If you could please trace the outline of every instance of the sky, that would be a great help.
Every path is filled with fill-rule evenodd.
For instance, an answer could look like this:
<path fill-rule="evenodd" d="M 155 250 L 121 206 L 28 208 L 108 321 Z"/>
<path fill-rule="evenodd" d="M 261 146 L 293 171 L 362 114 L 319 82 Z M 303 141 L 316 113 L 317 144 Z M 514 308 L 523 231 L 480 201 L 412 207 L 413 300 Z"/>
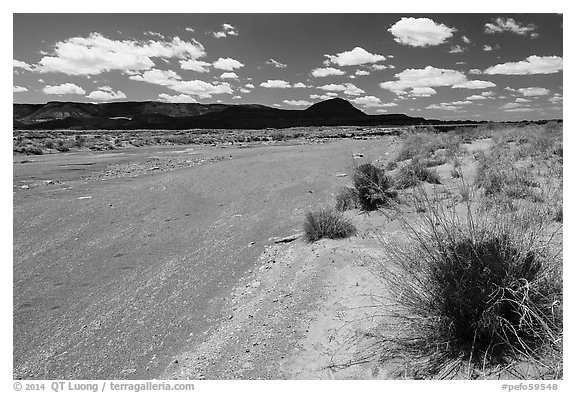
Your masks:
<path fill-rule="evenodd" d="M 123 101 L 148 101 L 247 104 L 254 103 L 286 109 L 304 109 L 317 102 L 335 97 L 344 98 L 368 114 L 400 113 L 432 119 L 461 119 L 507 121 L 563 118 L 563 16 L 559 14 L 478 14 L 225 14 L 17 14 L 13 15 L 13 103 L 44 103 L 50 101 L 102 102 Z"/>

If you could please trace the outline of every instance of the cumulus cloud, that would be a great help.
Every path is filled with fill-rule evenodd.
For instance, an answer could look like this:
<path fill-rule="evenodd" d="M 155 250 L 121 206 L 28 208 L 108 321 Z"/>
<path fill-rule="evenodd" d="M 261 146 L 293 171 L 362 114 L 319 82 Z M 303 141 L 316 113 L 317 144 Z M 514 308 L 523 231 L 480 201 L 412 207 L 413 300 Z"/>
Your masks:
<path fill-rule="evenodd" d="M 113 70 L 130 71 L 141 71 L 148 70 L 154 67 L 153 57 L 164 58 L 196 59 L 206 55 L 203 46 L 195 41 L 185 41 L 176 36 L 170 41 L 150 40 L 146 41 L 124 40 L 112 40 L 98 33 L 92 33 L 87 37 L 74 37 L 58 42 L 54 46 L 54 55 L 41 58 L 37 68 L 41 72 L 59 72 L 71 75 L 94 75 Z"/>
<path fill-rule="evenodd" d="M 16 93 L 25 92 L 29 90 L 25 87 L 19 86 L 13 86 L 13 93 Z"/>
<path fill-rule="evenodd" d="M 180 65 L 182 69 L 187 70 L 191 70 L 196 72 L 203 73 L 209 72 L 209 68 L 212 64 L 204 61 L 198 60 L 188 59 L 186 60 L 180 60 Z"/>
<path fill-rule="evenodd" d="M 363 70 L 356 70 L 355 75 L 358 76 L 362 76 L 369 75 L 370 73 L 369 71 Z"/>
<path fill-rule="evenodd" d="M 253 89 L 255 86 L 252 84 L 246 84 L 245 87 L 249 89 Z"/>
<path fill-rule="evenodd" d="M 365 64 L 374 63 L 385 60 L 387 58 L 385 56 L 371 53 L 360 47 L 356 47 L 351 50 L 342 52 L 335 55 L 325 55 L 330 62 L 336 64 L 340 66 L 353 66 Z"/>
<path fill-rule="evenodd" d="M 467 44 L 470 44 L 471 42 L 471 40 L 466 36 L 462 36 L 462 41 Z"/>
<path fill-rule="evenodd" d="M 558 94 L 556 94 L 548 100 L 554 103 L 558 103 L 563 101 L 563 96 Z"/>
<path fill-rule="evenodd" d="M 530 100 L 522 98 L 516 98 L 515 102 L 518 103 L 523 103 L 530 102 Z"/>
<path fill-rule="evenodd" d="M 435 109 L 439 110 L 456 111 L 460 109 L 460 107 L 459 106 L 451 105 L 448 103 L 442 103 L 438 104 L 432 104 L 426 107 L 425 109 Z"/>
<path fill-rule="evenodd" d="M 398 95 L 406 94 L 408 89 L 427 87 L 450 86 L 461 84 L 467 81 L 466 77 L 462 72 L 449 69 L 441 69 L 430 66 L 428 66 L 423 69 L 407 69 L 395 75 L 397 80 L 380 83 L 381 88 L 392 91 Z"/>
<path fill-rule="evenodd" d="M 225 82 L 221 83 L 209 83 L 204 81 L 198 80 L 192 80 L 188 81 L 179 81 L 167 87 L 171 89 L 180 93 L 189 94 L 203 98 L 209 98 L 213 95 L 220 94 L 232 94 L 233 92 L 229 84 Z"/>
<path fill-rule="evenodd" d="M 483 92 L 479 95 L 473 95 L 466 97 L 466 100 L 470 101 L 477 100 L 482 100 L 492 98 L 492 97 L 494 94 L 494 93 L 490 91 L 491 92 Z"/>
<path fill-rule="evenodd" d="M 412 96 L 419 97 L 429 97 L 433 95 L 437 94 L 436 90 L 430 87 L 416 87 L 412 89 L 411 94 Z"/>
<path fill-rule="evenodd" d="M 489 45 L 483 45 L 483 51 L 491 51 L 494 49 Z"/>
<path fill-rule="evenodd" d="M 185 94 L 174 95 L 164 94 L 166 93 L 163 93 L 159 94 L 160 101 L 164 102 L 173 103 L 197 103 L 197 100 L 190 96 Z"/>
<path fill-rule="evenodd" d="M 533 24 L 524 25 L 515 21 L 514 19 L 510 18 L 506 18 L 498 17 L 491 22 L 493 23 L 486 23 L 484 27 L 484 32 L 488 34 L 493 34 L 497 33 L 510 32 L 520 35 L 526 35 L 535 31 L 537 27 Z"/>
<path fill-rule="evenodd" d="M 108 101 L 120 99 L 125 99 L 126 95 L 121 91 L 113 92 L 115 91 L 108 91 L 108 89 L 104 90 L 96 90 L 92 92 L 88 95 L 86 97 L 96 101 Z"/>
<path fill-rule="evenodd" d="M 392 102 L 390 103 L 383 103 L 380 98 L 373 96 L 365 96 L 363 97 L 359 97 L 352 100 L 353 103 L 367 107 L 367 108 L 376 107 L 382 108 L 383 107 L 390 107 L 397 106 L 397 104 Z"/>
<path fill-rule="evenodd" d="M 551 92 L 548 89 L 540 87 L 530 87 L 526 88 L 519 88 L 517 91 L 526 97 L 527 95 L 528 97 L 535 96 L 540 96 L 547 95 Z"/>
<path fill-rule="evenodd" d="M 217 32 L 213 32 L 212 35 L 216 38 L 224 38 L 228 36 L 235 36 L 239 35 L 235 27 L 230 24 L 224 23 L 221 30 Z"/>
<path fill-rule="evenodd" d="M 311 102 L 304 100 L 284 100 L 283 102 L 288 105 L 295 106 L 308 106 L 312 104 Z"/>
<path fill-rule="evenodd" d="M 287 66 L 287 65 L 277 61 L 271 58 L 272 59 L 267 60 L 265 64 L 272 65 L 277 68 L 286 68 Z"/>
<path fill-rule="evenodd" d="M 289 82 L 282 80 L 268 80 L 265 82 L 263 82 L 259 85 L 266 88 L 290 88 L 291 86 Z"/>
<path fill-rule="evenodd" d="M 469 74 L 475 75 L 479 75 L 483 73 L 482 72 L 480 69 L 470 69 L 469 72 Z"/>
<path fill-rule="evenodd" d="M 304 88 L 308 87 L 304 84 L 305 83 L 299 82 L 295 84 L 291 87 L 296 88 Z"/>
<path fill-rule="evenodd" d="M 453 85 L 452 88 L 457 88 L 476 89 L 484 89 L 497 86 L 492 82 L 488 81 L 476 80 L 468 80 L 468 81 Z"/>
<path fill-rule="evenodd" d="M 46 94 L 55 95 L 73 94 L 78 95 L 82 95 L 86 94 L 85 90 L 78 86 L 72 83 L 65 83 L 60 85 L 54 86 L 49 85 L 44 87 L 42 91 Z"/>
<path fill-rule="evenodd" d="M 235 69 L 240 68 L 244 66 L 244 64 L 243 64 L 237 60 L 230 58 L 220 58 L 214 62 L 213 65 L 215 68 L 226 71 L 232 71 Z"/>
<path fill-rule="evenodd" d="M 531 112 L 535 110 L 536 109 L 525 107 L 521 107 L 519 108 L 515 108 L 503 110 L 506 112 Z"/>
<path fill-rule="evenodd" d="M 312 71 L 312 76 L 316 77 L 320 77 L 335 76 L 344 75 L 345 73 L 344 71 L 331 67 L 326 67 L 322 68 L 317 68 L 313 70 Z"/>
<path fill-rule="evenodd" d="M 465 49 L 459 45 L 455 45 L 450 48 L 449 53 L 460 53 L 464 52 Z"/>
<path fill-rule="evenodd" d="M 18 61 L 20 60 L 13 59 L 13 68 L 18 68 L 23 69 L 28 71 L 32 71 L 32 69 L 31 65 L 23 61 Z"/>
<path fill-rule="evenodd" d="M 238 79 L 238 75 L 236 73 L 232 72 L 225 72 L 220 75 L 220 79 Z"/>
<path fill-rule="evenodd" d="M 388 68 L 393 69 L 396 67 L 392 65 L 388 65 L 377 64 L 373 64 L 371 67 L 372 69 L 377 71 L 384 70 Z"/>
<path fill-rule="evenodd" d="M 558 56 L 541 56 L 531 55 L 526 60 L 517 62 L 509 62 L 492 66 L 488 68 L 484 71 L 485 74 L 494 75 L 494 74 L 513 75 L 547 74 L 550 74 L 558 72 L 563 69 L 563 58 Z"/>
<path fill-rule="evenodd" d="M 357 87 L 351 83 L 345 83 L 343 84 L 330 84 L 318 87 L 319 89 L 327 91 L 338 92 L 343 92 L 344 94 L 351 95 L 360 95 L 366 93 L 361 89 Z"/>
<path fill-rule="evenodd" d="M 441 44 L 451 37 L 456 30 L 443 24 L 439 24 L 428 18 L 422 18 L 404 17 L 387 30 L 394 36 L 395 41 L 401 44 L 416 47 L 436 46 Z"/>
<path fill-rule="evenodd" d="M 329 92 L 330 93 L 322 94 L 323 95 L 314 94 L 310 95 L 310 98 L 313 99 L 317 99 L 326 100 L 331 99 L 338 96 L 338 94 L 337 93 Z"/>
<path fill-rule="evenodd" d="M 163 86 L 168 86 L 172 85 L 182 78 L 175 72 L 171 70 L 152 69 L 144 72 L 140 74 L 130 76 L 129 79 L 133 80 L 140 81 Z"/>
<path fill-rule="evenodd" d="M 500 109 L 505 110 L 519 108 L 517 107 L 521 107 L 521 104 L 517 103 L 507 103 L 503 105 L 498 109 Z"/>

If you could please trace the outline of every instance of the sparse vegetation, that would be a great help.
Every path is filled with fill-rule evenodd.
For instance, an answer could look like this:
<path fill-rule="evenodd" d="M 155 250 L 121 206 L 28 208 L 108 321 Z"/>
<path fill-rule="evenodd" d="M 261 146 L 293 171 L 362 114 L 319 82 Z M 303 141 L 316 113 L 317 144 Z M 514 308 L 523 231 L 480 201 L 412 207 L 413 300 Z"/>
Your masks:
<path fill-rule="evenodd" d="M 343 211 L 361 208 L 359 199 L 358 192 L 355 188 L 349 187 L 344 187 L 336 196 L 336 202 L 335 209 L 339 211 Z"/>
<path fill-rule="evenodd" d="M 441 184 L 440 178 L 436 172 L 424 166 L 421 161 L 414 159 L 408 164 L 401 167 L 395 179 L 395 184 L 398 189 L 404 189 L 416 186 L 422 181 L 434 184 Z"/>
<path fill-rule="evenodd" d="M 304 238 L 309 242 L 314 242 L 323 238 L 336 239 L 346 238 L 356 233 L 356 228 L 351 220 L 347 218 L 340 212 L 333 209 L 322 209 L 315 211 L 309 211 L 306 215 L 304 226 Z"/>
<path fill-rule="evenodd" d="M 353 177 L 354 187 L 357 193 L 359 203 L 362 209 L 368 211 L 374 210 L 381 206 L 386 206 L 391 204 L 398 194 L 392 188 L 393 183 L 391 178 L 387 176 L 384 170 L 376 167 L 370 163 L 364 163 L 354 168 Z"/>
<path fill-rule="evenodd" d="M 394 330 L 394 334 L 380 336 L 378 357 L 383 362 L 406 360 L 404 375 L 409 378 L 485 377 L 506 372 L 517 378 L 527 366 L 531 373 L 540 377 L 558 378 L 561 373 L 558 362 L 561 357 L 562 327 L 562 283 L 561 264 L 541 223 L 539 211 L 522 209 L 511 213 L 493 211 L 491 215 L 476 216 L 469 203 L 463 219 L 455 210 L 446 211 L 438 201 L 425 198 L 425 213 L 417 224 L 405 222 L 408 242 L 390 242 L 385 245 L 387 257 L 382 275 L 391 288 L 392 297 L 396 302 L 393 314 L 396 324 L 386 327 Z"/>

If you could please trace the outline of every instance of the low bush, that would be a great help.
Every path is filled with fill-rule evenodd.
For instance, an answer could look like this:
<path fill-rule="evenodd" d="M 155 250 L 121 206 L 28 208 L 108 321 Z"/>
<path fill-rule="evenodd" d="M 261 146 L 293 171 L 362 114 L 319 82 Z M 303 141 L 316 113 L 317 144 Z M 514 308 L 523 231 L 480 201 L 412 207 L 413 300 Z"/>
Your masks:
<path fill-rule="evenodd" d="M 357 193 L 359 203 L 362 209 L 368 211 L 374 210 L 381 206 L 388 206 L 394 201 L 397 196 L 397 192 L 392 189 L 393 183 L 392 179 L 386 174 L 384 170 L 376 167 L 370 163 L 364 163 L 354 168 L 353 177 L 354 187 Z"/>
<path fill-rule="evenodd" d="M 420 160 L 414 159 L 409 164 L 400 168 L 395 180 L 395 184 L 398 189 L 406 189 L 418 185 L 422 181 L 434 184 L 441 184 L 440 178 L 436 172 L 425 167 Z"/>
<path fill-rule="evenodd" d="M 506 373 L 504 377 L 527 378 L 521 372 L 529 372 L 530 379 L 551 378 L 556 379 L 561 375 L 562 327 L 562 281 L 561 262 L 543 225 L 534 225 L 535 213 L 524 208 L 505 214 L 494 210 L 491 214 L 476 215 L 468 203 L 468 212 L 464 220 L 454 211 L 445 211 L 438 202 L 426 199 L 425 212 L 416 223 L 404 222 L 408 241 L 390 241 L 384 244 L 386 257 L 382 264 L 381 274 L 389 286 L 394 303 L 391 324 L 381 326 L 383 333 L 388 329 L 395 334 L 381 334 L 378 339 L 378 358 L 382 363 L 406 362 L 401 365 L 405 378 L 477 378 Z"/>
<path fill-rule="evenodd" d="M 357 190 L 351 187 L 344 187 L 336 196 L 336 204 L 335 209 L 339 211 L 351 210 L 361 207 Z"/>
<path fill-rule="evenodd" d="M 304 239 L 310 242 L 314 242 L 323 238 L 336 239 L 346 238 L 356 233 L 356 228 L 351 220 L 347 218 L 340 212 L 333 209 L 323 209 L 315 211 L 309 211 L 306 215 L 304 226 Z"/>

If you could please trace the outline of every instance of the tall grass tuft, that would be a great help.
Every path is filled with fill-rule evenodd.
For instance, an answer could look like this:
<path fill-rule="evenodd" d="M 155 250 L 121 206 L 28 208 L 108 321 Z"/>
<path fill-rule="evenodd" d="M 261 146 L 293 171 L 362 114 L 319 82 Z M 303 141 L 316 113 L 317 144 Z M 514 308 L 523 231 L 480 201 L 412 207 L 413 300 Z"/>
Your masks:
<path fill-rule="evenodd" d="M 413 159 L 410 163 L 400 168 L 395 180 L 395 184 L 398 189 L 404 189 L 418 185 L 423 181 L 433 184 L 440 184 L 441 182 L 439 176 L 435 171 L 425 167 L 425 166 L 419 159 Z"/>
<path fill-rule="evenodd" d="M 355 234 L 356 232 L 356 228 L 351 220 L 347 218 L 340 212 L 333 209 L 323 209 L 315 211 L 309 211 L 306 215 L 304 226 L 304 239 L 311 243 L 323 238 L 338 239 L 346 238 Z"/>
<path fill-rule="evenodd" d="M 476 215 L 470 203 L 461 211 L 444 208 L 440 202 L 425 195 L 418 200 L 425 205 L 426 213 L 417 217 L 415 222 L 404 221 L 407 240 L 386 241 L 384 245 L 387 257 L 382 262 L 382 275 L 388 284 L 394 304 L 392 316 L 394 321 L 379 339 L 378 354 L 380 362 L 403 362 L 405 377 L 416 378 L 480 378 L 503 374 L 509 378 L 526 377 L 525 372 L 533 378 L 557 378 L 561 374 L 562 310 L 562 275 L 559 254 L 554 245 L 556 232 L 550 230 L 543 218 L 543 210 L 532 210 L 525 206 L 513 212 L 494 211 L 490 214 Z"/>

